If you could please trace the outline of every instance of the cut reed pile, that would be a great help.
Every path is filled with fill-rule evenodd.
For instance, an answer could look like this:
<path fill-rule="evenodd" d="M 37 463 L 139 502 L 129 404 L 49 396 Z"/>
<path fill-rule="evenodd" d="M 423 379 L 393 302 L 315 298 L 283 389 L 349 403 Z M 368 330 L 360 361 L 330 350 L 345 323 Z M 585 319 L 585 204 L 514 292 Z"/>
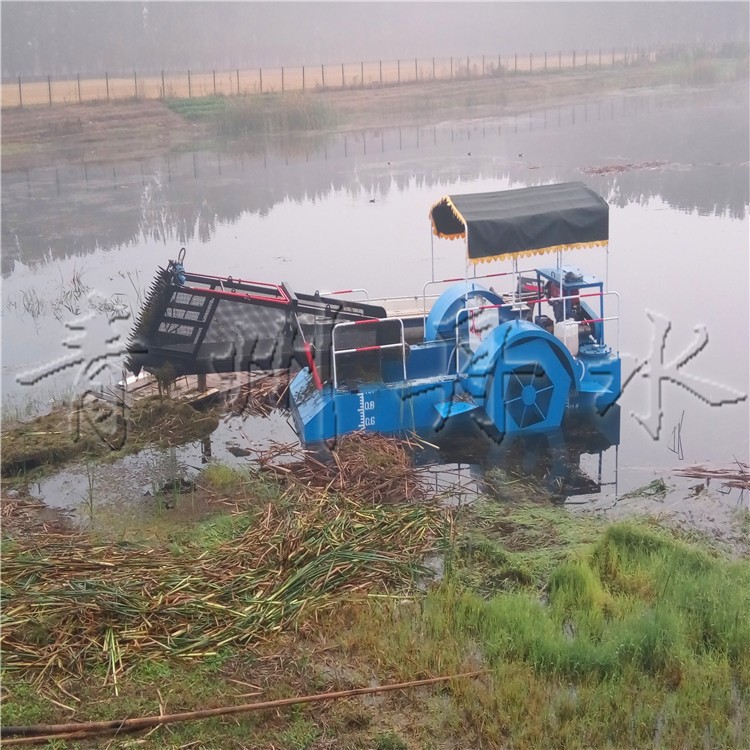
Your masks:
<path fill-rule="evenodd" d="M 318 489 L 328 492 L 341 492 L 362 502 L 383 503 L 424 500 L 429 495 L 424 473 L 415 469 L 409 449 L 417 447 L 407 440 L 401 441 L 377 434 L 360 432 L 344 436 L 331 448 L 330 455 L 323 456 L 285 444 L 273 444 L 270 449 L 258 454 L 257 461 L 261 471 L 269 473 L 291 485 Z"/>
<path fill-rule="evenodd" d="M 7 539 L 26 536 L 33 533 L 42 532 L 47 534 L 56 533 L 73 534 L 66 511 L 59 509 L 51 509 L 44 503 L 29 497 L 8 497 L 6 492 L 0 490 L 0 525 L 3 535 Z"/>
<path fill-rule="evenodd" d="M 281 373 L 265 374 L 258 377 L 253 377 L 250 382 L 242 386 L 239 393 L 229 406 L 230 413 L 234 415 L 246 415 L 267 417 L 276 409 L 286 409 L 290 377 L 288 372 Z"/>
<path fill-rule="evenodd" d="M 343 598 L 409 586 L 422 571 L 420 562 L 444 532 L 446 513 L 435 507 L 411 504 L 385 507 L 342 496 L 323 496 L 306 491 L 285 494 L 256 513 L 238 516 L 240 532 L 210 550 L 189 546 L 175 550 L 118 545 L 68 544 L 41 534 L 5 548 L 2 571 L 2 628 L 0 637 L 4 670 L 41 680 L 56 676 L 79 676 L 102 664 L 116 690 L 118 676 L 138 661 L 172 656 L 192 658 L 215 654 L 228 645 L 254 646 L 275 632 L 312 617 Z"/>

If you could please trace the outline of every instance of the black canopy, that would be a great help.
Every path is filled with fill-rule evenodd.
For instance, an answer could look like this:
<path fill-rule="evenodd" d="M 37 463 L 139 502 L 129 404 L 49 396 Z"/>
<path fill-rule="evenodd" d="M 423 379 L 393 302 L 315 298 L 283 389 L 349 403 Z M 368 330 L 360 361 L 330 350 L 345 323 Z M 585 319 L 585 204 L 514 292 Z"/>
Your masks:
<path fill-rule="evenodd" d="M 467 253 L 470 261 L 479 262 L 496 258 L 537 254 L 575 247 L 606 244 L 608 240 L 608 204 L 603 198 L 580 182 L 571 182 L 494 192 L 445 196 L 432 207 L 430 214 L 434 235 L 451 239 L 462 237 L 467 238 Z"/>

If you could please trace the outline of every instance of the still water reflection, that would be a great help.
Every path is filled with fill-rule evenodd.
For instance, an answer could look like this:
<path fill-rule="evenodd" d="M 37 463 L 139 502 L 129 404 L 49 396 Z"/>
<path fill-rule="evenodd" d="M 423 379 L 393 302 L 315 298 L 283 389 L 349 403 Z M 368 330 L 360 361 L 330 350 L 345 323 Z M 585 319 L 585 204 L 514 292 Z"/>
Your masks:
<path fill-rule="evenodd" d="M 608 199 L 611 206 L 609 256 L 596 249 L 566 255 L 564 260 L 607 278 L 621 296 L 619 338 L 625 374 L 653 351 L 654 326 L 646 311 L 667 317 L 672 325 L 664 346 L 668 363 L 692 344 L 695 326 L 705 326 L 710 342 L 686 367 L 692 375 L 746 394 L 748 390 L 748 150 L 748 91 L 743 84 L 705 90 L 670 89 L 615 95 L 516 115 L 305 138 L 250 142 L 218 149 L 117 164 L 66 163 L 2 176 L 3 374 L 4 406 L 18 409 L 31 398 L 41 402 L 69 386 L 70 372 L 46 379 L 31 390 L 18 385 L 17 376 L 62 354 L 71 308 L 59 303 L 76 279 L 103 300 L 136 308 L 156 269 L 186 245 L 188 267 L 198 271 L 287 283 L 301 291 L 367 286 L 372 296 L 419 293 L 431 272 L 431 240 L 426 212 L 440 195 L 581 179 Z M 684 462 L 748 457 L 748 401 L 716 409 L 673 382 L 666 382 L 656 404 L 647 378 L 637 378 L 623 393 L 618 464 L 620 489 L 645 485 L 656 472 L 678 464 L 677 427 Z M 463 275 L 465 267 L 460 243 L 435 243 L 436 277 Z M 661 404 L 660 434 L 650 434 L 631 414 L 643 416 Z M 74 309 L 88 311 L 85 293 Z"/>
<path fill-rule="evenodd" d="M 485 179 L 525 185 L 584 178 L 616 206 L 643 204 L 656 196 L 673 208 L 742 219 L 748 206 L 748 97 L 746 87 L 737 84 L 717 91 L 663 89 L 646 94 L 622 95 L 501 118 L 344 133 L 326 137 L 254 141 L 230 150 L 173 154 L 162 159 L 109 164 L 64 164 L 3 175 L 2 275 L 10 275 L 17 260 L 24 263 L 137 245 L 145 241 L 209 242 L 220 225 L 233 223 L 248 212 L 264 218 L 280 203 L 318 202 L 340 191 L 356 200 L 361 196 L 382 198 L 420 184 L 438 196 L 447 185 Z"/>

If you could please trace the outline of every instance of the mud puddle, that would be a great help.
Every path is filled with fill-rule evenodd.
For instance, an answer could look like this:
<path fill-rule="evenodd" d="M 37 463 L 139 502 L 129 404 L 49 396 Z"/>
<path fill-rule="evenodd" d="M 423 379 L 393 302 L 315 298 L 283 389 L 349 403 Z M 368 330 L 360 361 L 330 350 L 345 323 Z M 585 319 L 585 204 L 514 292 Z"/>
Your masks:
<path fill-rule="evenodd" d="M 112 461 L 97 460 L 77 462 L 36 482 L 29 487 L 29 497 L 44 502 L 48 507 L 66 511 L 78 526 L 89 526 L 104 513 L 108 516 L 145 516 L 165 510 L 172 510 L 178 503 L 178 496 L 189 496 L 192 502 L 179 501 L 180 513 L 186 512 L 188 516 L 207 508 L 198 501 L 193 485 L 196 478 L 209 462 L 214 461 L 231 466 L 245 465 L 273 442 L 289 443 L 297 440 L 283 413 L 278 412 L 264 418 L 248 418 L 225 416 L 212 434 L 202 439 L 171 447 L 150 446 L 134 454 Z"/>

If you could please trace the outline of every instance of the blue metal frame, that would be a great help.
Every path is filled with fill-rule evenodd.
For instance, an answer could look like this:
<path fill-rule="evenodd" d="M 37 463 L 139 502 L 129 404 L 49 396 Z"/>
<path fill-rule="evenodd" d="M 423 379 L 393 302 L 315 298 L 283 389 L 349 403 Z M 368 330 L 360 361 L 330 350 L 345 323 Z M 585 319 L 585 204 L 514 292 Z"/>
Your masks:
<path fill-rule="evenodd" d="M 423 341 L 404 349 L 405 360 L 382 362 L 376 377 L 354 385 L 328 382 L 317 389 L 309 367 L 299 372 L 290 385 L 292 412 L 298 434 L 304 443 L 315 443 L 360 430 L 391 434 L 438 431 L 458 415 L 468 415 L 486 430 L 499 434 L 523 434 L 559 428 L 567 411 L 604 410 L 616 401 L 620 391 L 620 360 L 603 341 L 603 325 L 595 333 L 595 342 L 584 344 L 575 358 L 561 341 L 531 321 L 521 319 L 521 312 L 505 303 L 502 297 L 474 282 L 452 286 L 439 297 L 425 320 Z M 466 306 L 471 300 L 498 310 L 498 324 L 483 337 L 474 350 L 468 348 L 468 320 L 473 311 Z M 603 292 L 602 281 L 582 274 L 580 280 L 563 284 L 566 290 L 591 288 Z M 536 270 L 537 278 L 558 282 L 570 268 Z M 362 347 L 369 353 L 378 346 Z"/>

